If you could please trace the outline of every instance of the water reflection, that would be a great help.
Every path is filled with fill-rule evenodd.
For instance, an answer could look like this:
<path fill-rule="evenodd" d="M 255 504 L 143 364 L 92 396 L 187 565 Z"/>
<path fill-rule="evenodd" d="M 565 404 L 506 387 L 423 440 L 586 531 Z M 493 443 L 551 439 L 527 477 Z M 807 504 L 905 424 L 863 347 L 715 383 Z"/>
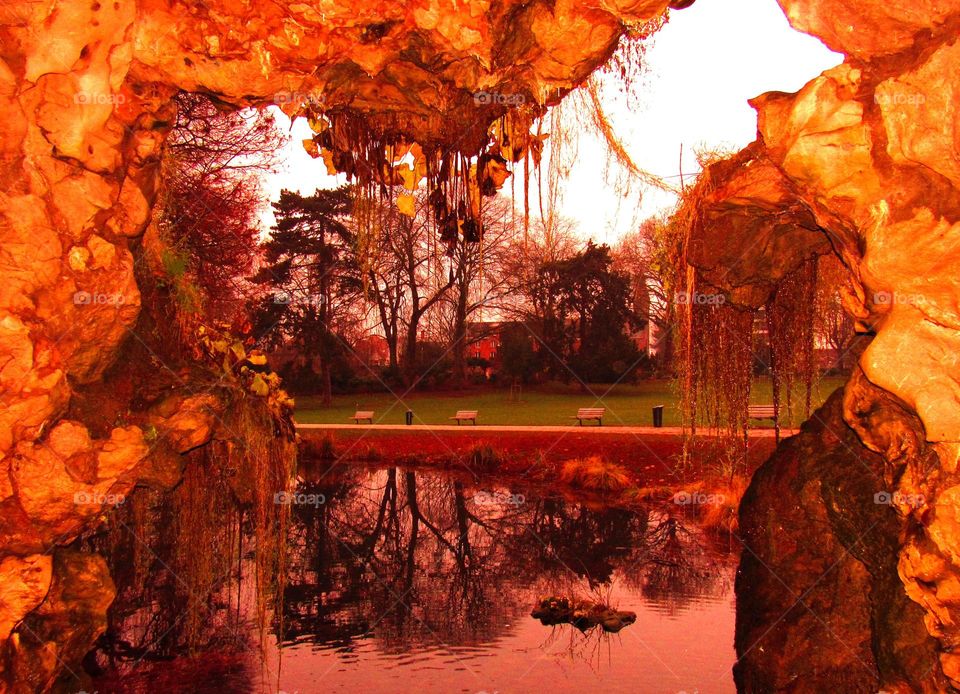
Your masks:
<path fill-rule="evenodd" d="M 616 686 L 626 686 L 641 665 L 637 662 L 626 673 L 598 667 L 602 654 L 617 648 L 640 660 L 652 657 L 637 640 L 651 641 L 649 615 L 675 617 L 711 602 L 721 603 L 724 623 L 714 647 L 719 658 L 706 691 L 730 689 L 732 610 L 730 599 L 733 556 L 664 508 L 652 506 L 636 510 L 591 507 L 535 490 L 478 486 L 455 475 L 389 469 L 359 471 L 344 469 L 307 474 L 300 489 L 325 500 L 321 507 L 297 506 L 291 512 L 291 542 L 282 616 L 275 624 L 288 664 L 291 653 L 323 662 L 323 668 L 343 672 L 345 686 L 359 667 L 432 671 L 431 678 L 419 685 L 450 691 L 465 685 L 467 691 L 492 690 L 475 672 L 477 658 L 499 661 L 488 667 L 509 669 L 504 656 L 509 649 L 533 659 L 548 653 L 581 661 L 580 667 L 598 685 L 610 676 Z M 544 627 L 528 616 L 538 596 L 556 594 L 593 598 L 626 609 L 641 608 L 641 620 L 615 638 L 601 633 L 583 635 L 569 626 Z M 680 663 L 656 691 L 689 690 L 689 663 Z M 290 689 L 304 684 L 293 671 L 286 678 L 281 667 L 280 679 Z M 513 673 L 518 691 L 531 664 L 525 662 Z M 700 637 L 710 634 L 707 616 L 699 623 Z"/>
<path fill-rule="evenodd" d="M 304 467 L 289 512 L 280 604 L 269 624 L 271 644 L 262 662 L 252 655 L 249 662 L 258 684 L 232 684 L 230 691 L 404 691 L 530 691 L 545 677 L 556 691 L 577 691 L 589 686 L 632 692 L 732 691 L 733 635 L 732 578 L 736 557 L 664 504 L 628 510 L 574 502 L 547 490 L 476 483 L 455 474 L 387 468 Z M 637 622 L 615 635 L 595 631 L 583 634 L 568 625 L 546 627 L 530 617 L 531 607 L 544 594 L 593 599 L 638 614 Z M 237 646 L 237 625 L 255 600 L 233 574 L 215 588 L 204 653 L 233 651 Z M 129 610 L 116 608 L 111 642 L 136 640 Z M 141 610 L 164 624 L 177 621 L 160 615 L 172 606 L 152 598 Z M 112 669 L 128 678 L 144 669 L 130 664 Z M 230 542 L 244 528 L 234 517 Z M 151 644 L 141 642 L 135 653 L 149 652 Z M 124 657 L 105 643 L 114 661 Z M 129 585 L 120 599 L 133 601 Z"/>

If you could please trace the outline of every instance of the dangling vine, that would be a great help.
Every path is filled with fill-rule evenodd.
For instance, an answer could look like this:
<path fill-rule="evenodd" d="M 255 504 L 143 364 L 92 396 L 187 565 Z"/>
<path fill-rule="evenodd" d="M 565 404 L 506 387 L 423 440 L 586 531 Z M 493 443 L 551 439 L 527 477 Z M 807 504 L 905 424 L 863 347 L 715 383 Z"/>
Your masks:
<path fill-rule="evenodd" d="M 815 354 L 815 332 L 818 279 L 818 257 L 812 256 L 778 282 L 763 307 L 733 306 L 728 297 L 708 284 L 691 262 L 688 252 L 694 227 L 708 222 L 698 218 L 700 203 L 714 190 L 706 160 L 701 162 L 704 173 L 686 195 L 668 226 L 670 232 L 663 240 L 672 248 L 663 255 L 672 267 L 666 274 L 665 289 L 673 292 L 679 351 L 677 373 L 683 425 L 686 435 L 684 458 L 686 462 L 698 427 L 706 426 L 722 445 L 724 468 L 732 473 L 746 468 L 748 412 L 755 362 L 768 367 L 778 436 L 781 423 L 793 424 L 810 414 L 814 380 L 817 369 Z"/>
<path fill-rule="evenodd" d="M 801 416 L 804 420 L 810 415 L 813 383 L 816 370 L 814 331 L 818 261 L 814 256 L 780 281 L 765 308 L 769 340 L 773 403 L 778 414 L 778 421 L 796 422 Z M 794 399 L 795 389 L 802 389 L 803 399 L 802 408 Z"/>

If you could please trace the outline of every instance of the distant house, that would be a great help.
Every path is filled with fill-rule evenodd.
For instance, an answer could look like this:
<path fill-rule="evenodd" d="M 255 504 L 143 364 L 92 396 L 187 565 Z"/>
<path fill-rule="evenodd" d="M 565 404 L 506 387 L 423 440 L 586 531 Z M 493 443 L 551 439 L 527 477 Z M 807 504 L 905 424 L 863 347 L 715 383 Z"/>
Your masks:
<path fill-rule="evenodd" d="M 501 339 L 499 331 L 495 333 L 486 335 L 479 338 L 469 346 L 468 350 L 469 356 L 479 359 L 483 359 L 491 364 L 499 363 L 501 356 Z"/>
<path fill-rule="evenodd" d="M 505 323 L 498 321 L 474 321 L 467 324 L 467 349 L 466 353 L 468 358 L 483 359 L 491 365 L 496 366 L 500 364 L 501 356 L 502 337 L 501 333 Z"/>
<path fill-rule="evenodd" d="M 358 339 L 353 346 L 353 350 L 356 358 L 362 363 L 370 367 L 382 367 L 388 365 L 389 361 L 389 348 L 386 340 L 382 335 L 374 334 L 368 334 Z"/>

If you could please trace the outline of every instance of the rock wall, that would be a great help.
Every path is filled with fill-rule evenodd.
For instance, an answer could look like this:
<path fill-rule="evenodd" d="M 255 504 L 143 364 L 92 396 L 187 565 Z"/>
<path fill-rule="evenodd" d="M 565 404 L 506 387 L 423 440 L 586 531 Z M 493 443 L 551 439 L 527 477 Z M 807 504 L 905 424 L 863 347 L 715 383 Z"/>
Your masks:
<path fill-rule="evenodd" d="M 291 111 L 302 106 L 358 114 L 376 134 L 401 133 L 453 150 L 475 148 L 492 120 L 505 112 L 504 97 L 535 111 L 558 99 L 609 57 L 627 26 L 659 17 L 668 0 L 458 2 L 454 0 L 346 3 L 322 1 L 285 5 L 218 0 L 195 2 L 144 0 L 53 0 L 1 4 L 0 21 L 0 261 L 5 271 L 0 294 L 0 686 L 20 680 L 31 691 L 50 687 L 66 658 L 76 657 L 81 639 L 93 640 L 103 620 L 92 616 L 86 629 L 47 629 L 50 614 L 72 609 L 60 590 L 59 549 L 95 525 L 107 509 L 143 480 L 169 485 L 179 475 L 177 456 L 211 439 L 226 401 L 195 380 L 190 370 L 153 352 L 145 335 L 135 261 L 150 238 L 151 210 L 160 190 L 158 162 L 172 119 L 170 97 L 179 90 L 204 92 L 228 107 L 276 103 Z M 126 368 L 132 353 L 153 365 L 153 373 L 138 368 L 122 389 L 103 377 Z M 75 609 L 92 613 L 110 602 L 77 599 Z M 30 629 L 36 630 L 30 649 L 20 647 Z"/>
<path fill-rule="evenodd" d="M 866 448 L 882 456 L 893 501 L 900 516 L 898 570 L 907 594 L 924 609 L 927 631 L 938 640 L 939 664 L 948 680 L 936 680 L 936 689 L 960 686 L 960 602 L 960 537 L 957 463 L 960 450 L 960 312 L 960 280 L 955 269 L 960 256 L 960 116 L 957 105 L 960 94 L 960 3 L 945 1 L 903 5 L 871 2 L 780 0 L 793 26 L 822 38 L 827 45 L 848 55 L 844 63 L 812 80 L 796 94 L 768 93 L 752 101 L 758 113 L 758 140 L 735 159 L 712 167 L 695 228 L 696 245 L 692 260 L 740 304 L 759 306 L 768 294 L 770 281 L 812 254 L 822 254 L 828 246 L 849 268 L 852 282 L 844 302 L 862 331 L 873 336 L 846 391 L 842 417 Z M 773 526 L 764 535 L 764 541 L 791 543 L 790 533 Z M 829 556 L 835 547 L 810 547 L 810 561 Z M 821 485 L 840 483 L 826 466 L 821 468 Z M 837 450 L 834 465 L 845 465 L 846 456 Z M 867 691 L 873 681 L 866 677 L 856 688 Z M 877 585 L 860 576 L 861 585 Z"/>
<path fill-rule="evenodd" d="M 141 303 L 132 263 L 158 191 L 157 161 L 171 117 L 169 98 L 178 88 L 205 92 L 229 105 L 308 103 L 362 114 L 377 132 L 401 132 L 452 147 L 471 147 L 504 107 L 500 99 L 476 99 L 477 92 L 521 97 L 532 108 L 556 101 L 608 57 L 626 26 L 658 16 L 667 0 L 457 2 L 453 0 L 275 5 L 219 0 L 204 2 L 53 0 L 0 6 L 0 249 L 5 276 L 0 292 L 0 629 L 0 641 L 52 597 L 56 574 L 49 551 L 74 539 L 102 512 L 101 497 L 130 489 L 167 433 L 161 420 L 157 441 L 140 422 L 93 423 L 97 416 L 70 406 L 78 389 L 96 386 L 135 333 Z M 877 335 L 861 359 L 862 376 L 848 388 L 843 417 L 867 447 L 904 471 L 896 481 L 905 498 L 924 497 L 923 505 L 899 505 L 906 529 L 899 570 L 909 595 L 925 608 L 927 630 L 940 641 L 942 667 L 954 683 L 960 683 L 958 592 L 960 573 L 959 479 L 960 421 L 958 278 L 954 268 L 960 239 L 959 3 L 953 0 L 886 3 L 875 0 L 780 0 L 791 22 L 849 56 L 845 64 L 814 79 L 798 93 L 758 97 L 759 139 L 749 156 L 770 176 L 739 197 L 733 170 L 729 195 L 714 202 L 730 214 L 752 199 L 753 215 L 777 217 L 787 203 L 792 215 L 785 225 L 756 226 L 768 241 L 749 251 L 766 262 L 753 278 L 737 252 L 710 262 L 716 238 L 704 236 L 704 266 L 742 268 L 715 278 L 736 277 L 740 300 L 756 302 L 760 285 L 789 265 L 783 258 L 826 251 L 823 239 L 845 260 L 855 280 L 847 302 L 863 328 Z M 751 224 L 734 224 L 722 247 L 750 247 Z M 180 441 L 192 442 L 189 420 L 168 428 Z M 217 414 L 207 408 L 196 411 L 200 428 Z"/>
<path fill-rule="evenodd" d="M 804 425 L 800 434 L 786 440 L 755 474 L 740 506 L 740 539 L 745 546 L 736 580 L 737 608 L 736 648 L 739 660 L 734 672 L 739 691 L 749 694 L 843 692 L 943 692 L 948 685 L 938 665 L 937 641 L 925 629 L 922 608 L 907 597 L 897 571 L 899 540 L 904 523 L 891 505 L 895 472 L 880 455 L 867 449 L 843 420 L 844 394 L 841 389 Z"/>

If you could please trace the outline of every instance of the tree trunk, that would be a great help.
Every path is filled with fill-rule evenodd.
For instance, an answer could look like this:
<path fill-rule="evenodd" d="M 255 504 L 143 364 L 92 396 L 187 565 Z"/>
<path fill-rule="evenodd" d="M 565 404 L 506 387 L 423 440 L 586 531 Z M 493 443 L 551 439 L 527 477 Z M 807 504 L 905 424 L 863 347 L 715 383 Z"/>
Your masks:
<path fill-rule="evenodd" d="M 466 383 L 467 312 L 467 297 L 465 293 L 461 293 L 457 303 L 454 323 L 452 353 L 453 363 L 453 377 L 455 385 L 462 386 Z"/>
<path fill-rule="evenodd" d="M 322 377 L 322 386 L 323 390 L 322 395 L 322 403 L 325 405 L 330 405 L 332 401 L 332 369 L 328 360 L 324 360 L 321 365 Z"/>
<path fill-rule="evenodd" d="M 417 378 L 417 357 L 418 335 L 418 326 L 421 314 L 415 311 L 411 316 L 406 336 L 406 346 L 404 356 L 404 369 L 406 382 L 408 386 L 412 386 Z"/>
<path fill-rule="evenodd" d="M 396 370 L 399 362 L 398 357 L 398 337 L 395 329 L 386 333 L 386 340 L 388 347 L 388 352 L 389 368 L 392 372 Z"/>

